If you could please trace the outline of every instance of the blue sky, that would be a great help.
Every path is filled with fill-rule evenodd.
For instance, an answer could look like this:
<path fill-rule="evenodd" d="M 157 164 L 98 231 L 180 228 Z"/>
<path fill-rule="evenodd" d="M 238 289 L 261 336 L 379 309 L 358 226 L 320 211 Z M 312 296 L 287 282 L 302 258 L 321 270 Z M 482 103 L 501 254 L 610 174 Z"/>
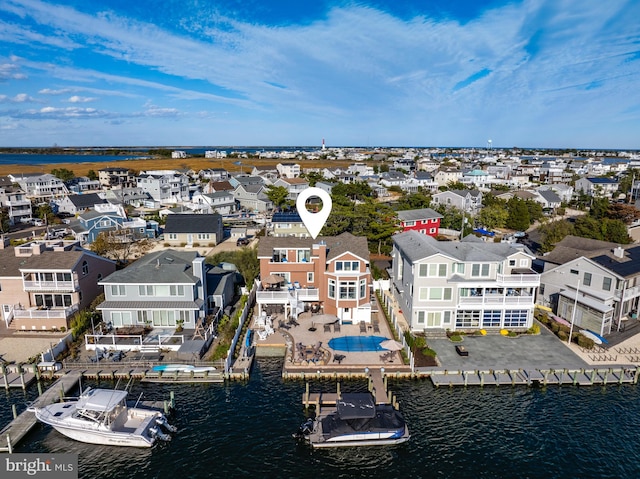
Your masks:
<path fill-rule="evenodd" d="M 640 149 L 640 0 L 524 0 L 520 1 L 442 0 L 301 1 L 297 0 L 139 0 L 85 1 L 1 0 L 0 5 L 0 146 L 161 145 L 319 145 L 324 137 L 328 146 L 484 146 L 490 138 L 496 146 Z"/>

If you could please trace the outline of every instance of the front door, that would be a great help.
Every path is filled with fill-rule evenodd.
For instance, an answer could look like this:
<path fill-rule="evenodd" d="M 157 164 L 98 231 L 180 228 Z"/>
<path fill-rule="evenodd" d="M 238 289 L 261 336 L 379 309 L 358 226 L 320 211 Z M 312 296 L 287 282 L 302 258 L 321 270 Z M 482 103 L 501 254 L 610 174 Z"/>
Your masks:
<path fill-rule="evenodd" d="M 187 234 L 187 245 L 192 245 L 193 243 L 193 234 Z"/>

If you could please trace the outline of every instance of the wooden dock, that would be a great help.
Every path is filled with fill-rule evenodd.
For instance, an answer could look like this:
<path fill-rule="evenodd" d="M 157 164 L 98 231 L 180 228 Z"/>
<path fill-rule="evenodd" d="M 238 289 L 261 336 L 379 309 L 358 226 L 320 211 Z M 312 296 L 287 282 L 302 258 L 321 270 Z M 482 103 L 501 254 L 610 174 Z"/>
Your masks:
<path fill-rule="evenodd" d="M 26 410 L 19 415 L 6 427 L 0 431 L 0 436 L 6 439 L 6 446 L 0 446 L 0 452 L 7 452 L 12 453 L 14 448 L 31 430 L 36 425 L 37 421 L 33 412 Z M 48 389 L 33 402 L 32 406 L 37 407 L 42 407 L 54 403 L 61 395 L 66 396 L 73 388 L 77 386 L 82 374 L 80 371 L 74 371 L 62 377 L 53 383 L 49 389 Z"/>
<path fill-rule="evenodd" d="M 38 375 L 37 366 L 32 364 L 31 371 L 24 370 L 28 365 L 13 365 L 7 366 L 3 364 L 0 370 L 0 382 L 7 391 L 11 388 L 20 388 L 25 389 L 33 382 L 37 379 Z"/>
<path fill-rule="evenodd" d="M 459 371 L 431 371 L 429 377 L 435 387 L 446 386 L 481 386 L 520 385 L 533 386 L 564 385 L 585 386 L 615 384 L 637 384 L 640 369 L 635 366 L 621 367 L 596 368 L 573 370 L 566 369 L 532 370 L 489 370 Z"/>

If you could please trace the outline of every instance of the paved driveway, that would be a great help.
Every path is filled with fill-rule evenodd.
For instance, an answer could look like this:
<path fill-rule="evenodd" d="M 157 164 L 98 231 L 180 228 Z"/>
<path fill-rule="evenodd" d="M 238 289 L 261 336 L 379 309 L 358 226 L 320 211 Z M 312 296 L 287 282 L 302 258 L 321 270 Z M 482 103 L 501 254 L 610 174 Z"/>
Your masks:
<path fill-rule="evenodd" d="M 536 336 L 522 335 L 516 338 L 509 338 L 498 335 L 478 336 L 466 336 L 462 344 L 469 352 L 469 356 L 461 357 L 456 353 L 455 345 L 461 343 L 454 343 L 446 339 L 428 339 L 429 346 L 436 351 L 441 365 L 439 368 L 420 368 L 424 370 L 487 370 L 524 369 L 528 370 L 537 369 L 577 369 L 587 367 L 587 363 L 574 353 L 554 335 L 545 328 L 541 328 L 541 334 Z"/>

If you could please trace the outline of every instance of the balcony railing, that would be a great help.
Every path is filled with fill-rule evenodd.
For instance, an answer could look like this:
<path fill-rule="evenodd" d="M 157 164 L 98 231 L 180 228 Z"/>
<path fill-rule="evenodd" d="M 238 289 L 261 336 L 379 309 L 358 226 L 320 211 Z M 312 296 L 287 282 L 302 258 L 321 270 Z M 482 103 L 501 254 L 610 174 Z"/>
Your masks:
<path fill-rule="evenodd" d="M 486 295 L 484 296 L 476 296 L 460 297 L 459 302 L 460 304 L 471 305 L 469 304 L 478 305 L 498 306 L 505 305 L 533 305 L 534 299 L 533 295 L 510 296 L 490 295 Z"/>
<path fill-rule="evenodd" d="M 271 302 L 280 303 L 287 303 L 293 298 L 302 301 L 319 301 L 319 289 L 315 288 L 302 288 L 286 291 L 257 291 L 256 300 L 260 303 L 267 303 Z"/>
<path fill-rule="evenodd" d="M 509 285 L 520 284 L 524 285 L 525 284 L 529 285 L 531 284 L 538 285 L 540 282 L 540 276 L 535 273 L 530 274 L 498 274 L 496 279 L 498 283 L 509 284 Z"/>
<path fill-rule="evenodd" d="M 24 291 L 74 291 L 77 289 L 78 285 L 75 281 L 24 281 Z"/>
<path fill-rule="evenodd" d="M 15 319 L 57 319 L 66 318 L 78 311 L 78 306 L 77 304 L 67 308 L 39 309 L 13 309 L 13 315 Z"/>
<path fill-rule="evenodd" d="M 624 296 L 623 301 L 627 301 L 636 297 L 640 296 L 640 286 L 637 286 L 633 287 L 624 289 Z M 619 289 L 615 291 L 615 295 L 616 299 L 620 300 L 622 297 L 622 290 Z"/>

